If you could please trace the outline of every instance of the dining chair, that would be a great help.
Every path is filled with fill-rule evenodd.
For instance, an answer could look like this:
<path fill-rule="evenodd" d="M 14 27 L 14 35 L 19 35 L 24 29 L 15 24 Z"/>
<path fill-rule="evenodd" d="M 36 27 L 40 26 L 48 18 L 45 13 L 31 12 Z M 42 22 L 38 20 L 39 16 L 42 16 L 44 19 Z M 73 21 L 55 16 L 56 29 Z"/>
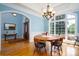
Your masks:
<path fill-rule="evenodd" d="M 48 35 L 48 32 L 43 32 L 42 35 Z"/>
<path fill-rule="evenodd" d="M 34 46 L 35 44 L 34 55 L 36 51 L 37 52 L 39 53 L 37 54 L 43 54 L 41 53 L 46 52 L 46 42 L 44 41 L 40 41 L 36 38 L 34 38 Z M 44 51 L 41 50 L 44 49 Z M 38 41 L 37 42 L 37 40 L 38 40 Z"/>
<path fill-rule="evenodd" d="M 54 49 L 55 52 L 56 48 L 60 56 L 60 51 L 62 51 L 62 48 L 63 38 L 59 38 L 61 39 L 55 40 L 56 41 L 52 42 L 52 46 Z"/>
<path fill-rule="evenodd" d="M 79 43 L 79 36 L 75 36 L 75 41 L 74 46 L 78 44 L 77 43 Z M 79 46 L 79 45 L 78 45 L 78 46 Z"/>

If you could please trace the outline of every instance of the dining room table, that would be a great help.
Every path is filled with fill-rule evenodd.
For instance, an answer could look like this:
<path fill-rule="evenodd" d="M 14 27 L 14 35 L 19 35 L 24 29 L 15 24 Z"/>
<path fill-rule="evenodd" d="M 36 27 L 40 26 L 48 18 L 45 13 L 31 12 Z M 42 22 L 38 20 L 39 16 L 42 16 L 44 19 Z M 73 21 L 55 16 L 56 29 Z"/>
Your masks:
<path fill-rule="evenodd" d="M 51 48 L 50 46 L 51 49 L 50 54 L 52 57 L 52 43 L 57 40 L 62 39 L 60 38 L 64 39 L 64 37 L 59 35 L 36 35 L 35 37 L 34 35 L 34 40 L 39 41 L 49 41 L 51 45 Z"/>

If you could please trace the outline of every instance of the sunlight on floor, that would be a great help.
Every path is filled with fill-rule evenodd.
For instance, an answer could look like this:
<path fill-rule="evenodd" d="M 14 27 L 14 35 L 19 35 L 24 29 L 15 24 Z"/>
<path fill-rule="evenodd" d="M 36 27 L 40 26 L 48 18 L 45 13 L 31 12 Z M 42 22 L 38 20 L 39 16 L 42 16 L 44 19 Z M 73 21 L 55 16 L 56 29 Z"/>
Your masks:
<path fill-rule="evenodd" d="M 74 56 L 75 54 L 75 49 L 71 47 L 67 47 L 67 55 L 70 56 Z"/>

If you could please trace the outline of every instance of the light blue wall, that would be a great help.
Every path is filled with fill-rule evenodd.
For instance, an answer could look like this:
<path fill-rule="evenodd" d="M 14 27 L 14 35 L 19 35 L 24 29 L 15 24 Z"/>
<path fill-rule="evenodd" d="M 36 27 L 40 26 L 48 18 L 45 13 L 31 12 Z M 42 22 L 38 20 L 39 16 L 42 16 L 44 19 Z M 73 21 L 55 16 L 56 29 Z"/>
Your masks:
<path fill-rule="evenodd" d="M 14 9 L 6 6 L 1 3 L 0 4 L 0 11 L 10 10 L 14 10 Z"/>
<path fill-rule="evenodd" d="M 7 32 L 5 31 L 8 31 L 8 33 L 13 33 L 13 32 L 17 33 L 18 38 L 19 37 L 22 37 L 23 31 L 22 33 L 23 20 L 24 16 L 23 16 L 19 14 L 15 15 L 17 16 L 15 17 L 10 13 L 3 13 L 2 15 L 1 28 L 1 37 L 3 38 L 4 37 L 3 34 Z M 12 23 L 16 24 L 16 30 L 4 30 L 4 24 L 6 23 Z"/>
<path fill-rule="evenodd" d="M 47 32 L 48 32 L 48 20 L 44 19 L 44 31 Z"/>
<path fill-rule="evenodd" d="M 77 16 L 77 31 L 79 34 L 79 11 L 76 12 Z"/>
<path fill-rule="evenodd" d="M 47 32 L 48 30 L 48 25 L 46 20 L 45 20 L 41 17 L 40 17 L 30 14 L 27 13 L 25 16 L 29 16 L 26 18 L 29 18 L 30 22 L 29 24 L 30 26 L 30 36 L 31 36 L 35 35 L 31 33 L 34 32 Z M 2 32 L 1 30 L 2 34 L 6 31 L 3 31 L 4 27 L 3 29 L 4 25 L 3 24 L 8 22 L 8 23 L 12 22 L 10 23 L 16 23 L 17 24 L 17 28 L 16 31 L 18 34 L 18 36 L 21 36 L 23 33 L 23 31 L 21 31 L 23 25 L 22 22 L 22 18 L 24 18 L 20 16 L 22 15 L 18 15 L 16 18 L 11 15 L 10 13 L 5 13 L 7 14 L 3 14 L 2 19 L 2 20 L 1 24 L 2 22 L 1 27 Z M 1 4 L 0 5 L 0 11 L 9 10 L 15 10 L 13 9 L 8 7 Z M 14 21 L 14 19 L 15 19 L 15 20 Z M 11 31 L 10 30 L 10 32 L 11 32 Z M 3 36 L 2 37 L 3 39 Z"/>
<path fill-rule="evenodd" d="M 15 10 L 6 6 L 1 3 L 0 4 L 0 12 L 3 11 L 7 10 L 5 11 L 11 10 Z M 1 28 L 2 18 L 2 13 L 1 15 L 1 20 L 0 27 L 0 31 L 2 32 L 1 30 L 2 26 Z M 0 36 L 2 39 L 1 35 L 2 36 L 0 32 Z"/>
<path fill-rule="evenodd" d="M 28 14 L 27 14 L 30 21 L 30 42 L 34 42 L 33 41 L 34 36 L 40 33 L 45 32 L 44 29 L 44 21 L 42 17 L 38 17 L 34 15 Z"/>
<path fill-rule="evenodd" d="M 31 32 L 43 32 L 44 30 L 44 20 L 42 20 L 42 17 L 36 17 L 38 16 L 28 14 L 30 21 L 31 28 Z"/>

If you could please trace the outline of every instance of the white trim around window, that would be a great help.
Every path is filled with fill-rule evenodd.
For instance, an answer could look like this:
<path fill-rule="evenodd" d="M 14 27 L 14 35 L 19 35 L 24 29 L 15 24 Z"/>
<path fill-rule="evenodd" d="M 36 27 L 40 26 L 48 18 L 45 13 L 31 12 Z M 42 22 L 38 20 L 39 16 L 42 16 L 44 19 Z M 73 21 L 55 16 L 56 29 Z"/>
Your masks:
<path fill-rule="evenodd" d="M 77 25 L 78 27 L 77 22 L 77 14 L 73 13 L 73 14 L 75 17 L 76 18 L 71 18 L 67 19 L 67 14 L 65 19 L 57 20 L 49 21 L 49 25 L 48 23 L 49 27 L 49 34 L 50 32 L 50 23 L 54 23 L 54 35 L 56 35 L 56 22 L 64 21 L 65 23 L 65 39 L 67 39 L 68 33 L 67 25 L 67 21 L 71 19 L 75 19 L 75 34 L 76 36 L 78 34 L 77 29 Z"/>

